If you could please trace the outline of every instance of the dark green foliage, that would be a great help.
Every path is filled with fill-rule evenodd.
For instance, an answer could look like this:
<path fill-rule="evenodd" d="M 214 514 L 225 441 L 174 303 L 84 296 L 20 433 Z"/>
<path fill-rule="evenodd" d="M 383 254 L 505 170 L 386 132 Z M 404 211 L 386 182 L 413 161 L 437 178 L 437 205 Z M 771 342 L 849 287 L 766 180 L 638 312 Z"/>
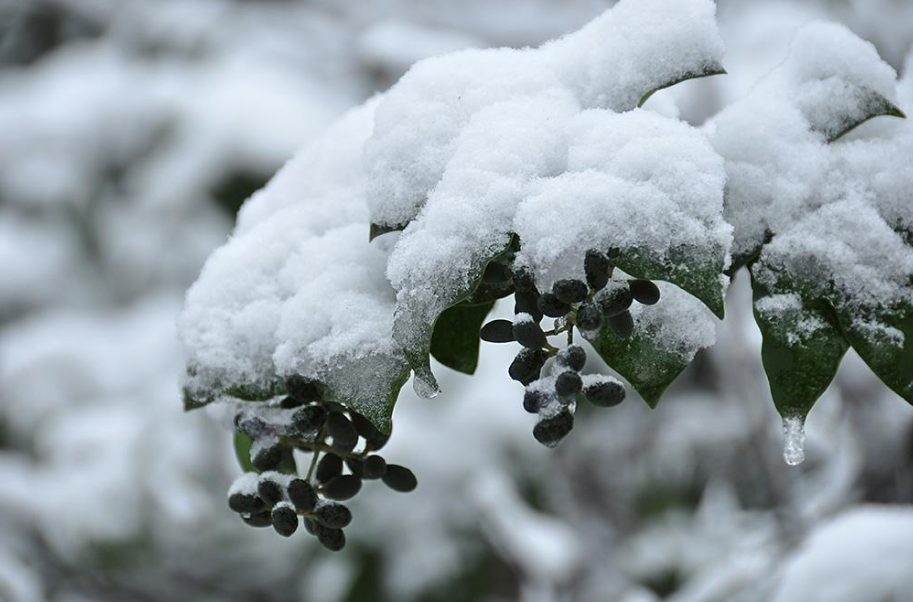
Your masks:
<path fill-rule="evenodd" d="M 351 511 L 345 506 L 341 504 L 331 502 L 324 504 L 317 508 L 314 514 L 314 519 L 320 524 L 325 527 L 335 529 L 340 529 L 345 527 L 351 523 L 352 517 Z"/>
<path fill-rule="evenodd" d="M 289 505 L 281 504 L 273 508 L 271 515 L 271 519 L 274 530 L 279 534 L 285 537 L 289 537 L 297 530 L 299 522 L 297 513 Z"/>
<path fill-rule="evenodd" d="M 633 301 L 633 294 L 628 286 L 618 286 L 602 292 L 596 297 L 596 302 L 605 317 L 612 317 L 627 311 Z"/>
<path fill-rule="evenodd" d="M 315 475 L 318 482 L 325 483 L 341 474 L 342 470 L 342 461 L 340 457 L 334 454 L 326 453 L 318 462 Z"/>
<path fill-rule="evenodd" d="M 504 343 L 511 342 L 515 340 L 513 329 L 514 327 L 513 323 L 507 320 L 500 319 L 489 322 L 483 326 L 480 332 L 480 338 L 488 342 L 497 343 Z"/>
<path fill-rule="evenodd" d="M 323 485 L 322 492 L 326 498 L 341 501 L 347 500 L 355 496 L 361 490 L 361 479 L 354 475 L 341 475 L 333 478 Z"/>
<path fill-rule="evenodd" d="M 585 282 L 575 279 L 564 279 L 556 281 L 552 288 L 552 292 L 557 299 L 562 302 L 569 305 L 579 303 L 585 300 L 588 295 L 589 291 Z"/>
<path fill-rule="evenodd" d="M 306 481 L 300 478 L 296 478 L 291 480 L 287 488 L 287 492 L 289 499 L 299 512 L 311 512 L 316 506 L 318 499 L 317 494 L 313 487 Z"/>
<path fill-rule="evenodd" d="M 583 389 L 583 394 L 588 401 L 594 405 L 600 407 L 611 407 L 619 405 L 625 399 L 626 393 L 624 386 L 620 383 L 616 381 L 605 380 L 596 382 L 588 385 Z"/>
<path fill-rule="evenodd" d="M 490 284 L 501 284 L 509 282 L 511 279 L 511 273 L 509 267 L 505 264 L 494 262 L 489 263 L 484 272 L 482 278 L 482 282 Z"/>
<path fill-rule="evenodd" d="M 273 506 L 282 500 L 284 496 L 282 485 L 271 475 L 265 474 L 260 477 L 257 488 L 258 496 L 269 506 Z"/>
<path fill-rule="evenodd" d="M 321 395 L 317 383 L 300 375 L 291 375 L 286 380 L 286 391 L 290 396 L 303 403 L 321 400 Z"/>
<path fill-rule="evenodd" d="M 330 412 L 326 421 L 326 425 L 327 433 L 334 439 L 334 447 L 337 442 L 342 446 L 347 447 L 350 445 L 354 446 L 357 442 L 358 438 L 358 433 L 350 420 L 342 412 Z"/>
<path fill-rule="evenodd" d="M 237 492 L 229 496 L 228 500 L 228 504 L 231 510 L 238 513 L 254 513 L 263 511 L 264 505 L 263 501 L 256 494 Z"/>
<path fill-rule="evenodd" d="M 370 479 L 381 479 L 386 472 L 387 466 L 386 462 L 383 457 L 377 455 L 373 455 L 366 458 L 363 463 L 363 478 Z"/>
<path fill-rule="evenodd" d="M 574 425 L 574 416 L 566 408 L 556 415 L 539 421 L 533 430 L 533 435 L 536 440 L 548 447 L 555 447 L 566 435 L 570 433 Z"/>
<path fill-rule="evenodd" d="M 539 309 L 545 316 L 554 317 L 564 317 L 571 309 L 570 305 L 558 299 L 554 294 L 549 293 L 545 293 L 539 296 L 538 305 Z"/>
<path fill-rule="evenodd" d="M 477 368 L 479 351 L 479 330 L 494 304 L 494 300 L 476 304 L 467 301 L 458 304 L 444 311 L 435 322 L 432 336 L 430 352 L 433 357 L 446 366 L 465 374 L 473 374 Z"/>
<path fill-rule="evenodd" d="M 560 366 L 579 372 L 584 368 L 587 357 L 586 352 L 582 346 L 578 345 L 571 345 L 558 352 L 556 359 L 556 363 Z"/>
<path fill-rule="evenodd" d="M 396 464 L 387 464 L 387 469 L 382 479 L 385 484 L 393 490 L 406 493 L 414 490 L 417 486 L 417 480 L 413 472 L 407 468 Z"/>
<path fill-rule="evenodd" d="M 635 300 L 644 305 L 654 305 L 660 300 L 660 292 L 656 284 L 649 280 L 631 280 L 629 284 L 631 292 Z"/>
<path fill-rule="evenodd" d="M 597 331 L 601 328 L 603 320 L 603 315 L 598 305 L 594 303 L 586 303 L 581 306 L 577 312 L 576 322 L 579 329 L 584 332 L 593 332 Z"/>
<path fill-rule="evenodd" d="M 521 320 L 515 322 L 512 327 L 514 337 L 516 341 L 525 347 L 531 349 L 543 349 L 547 344 L 547 339 L 542 329 L 539 324 L 532 320 Z"/>
<path fill-rule="evenodd" d="M 566 399 L 573 399 L 580 393 L 582 386 L 582 379 L 578 373 L 570 370 L 566 370 L 557 375 L 555 382 L 555 390 L 559 397 Z"/>
<path fill-rule="evenodd" d="M 595 249 L 591 249 L 585 254 L 584 266 L 587 283 L 591 289 L 598 291 L 604 288 L 612 274 L 613 269 L 607 256 Z"/>
<path fill-rule="evenodd" d="M 612 332 L 617 336 L 623 339 L 627 339 L 633 334 L 634 324 L 633 318 L 630 312 L 626 311 L 624 312 L 607 318 L 607 323 Z"/>
<path fill-rule="evenodd" d="M 540 372 L 548 357 L 547 353 L 543 350 L 522 349 L 511 364 L 508 371 L 511 378 L 525 385 L 529 385 L 530 383 L 539 378 Z"/>

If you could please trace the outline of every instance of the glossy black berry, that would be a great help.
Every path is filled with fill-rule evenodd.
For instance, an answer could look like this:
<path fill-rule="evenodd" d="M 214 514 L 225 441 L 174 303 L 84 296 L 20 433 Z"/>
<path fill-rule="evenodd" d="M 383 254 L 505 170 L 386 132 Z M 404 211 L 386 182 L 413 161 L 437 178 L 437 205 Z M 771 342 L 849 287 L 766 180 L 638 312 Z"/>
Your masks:
<path fill-rule="evenodd" d="M 317 531 L 320 526 L 316 521 L 310 518 L 305 517 L 302 521 L 307 532 L 312 535 L 317 535 Z"/>
<path fill-rule="evenodd" d="M 261 446 L 253 455 L 251 459 L 253 465 L 258 472 L 263 472 L 275 470 L 279 465 L 282 459 L 284 446 L 279 443 Z"/>
<path fill-rule="evenodd" d="M 246 515 L 242 515 L 242 519 L 247 525 L 258 528 L 268 527 L 272 525 L 271 515 L 271 511 L 265 511 Z"/>
<path fill-rule="evenodd" d="M 484 325 L 480 331 L 480 338 L 488 342 L 497 343 L 505 343 L 514 341 L 513 323 L 507 320 L 500 319 L 491 321 Z"/>
<path fill-rule="evenodd" d="M 343 440 L 334 439 L 331 445 L 333 452 L 343 457 L 347 456 L 353 451 L 357 444 L 357 438 L 349 440 L 341 439 Z"/>
<path fill-rule="evenodd" d="M 292 375 L 286 379 L 286 390 L 288 394 L 303 403 L 311 401 L 319 401 L 321 397 L 317 383 L 300 375 Z"/>
<path fill-rule="evenodd" d="M 328 434 L 334 439 L 334 443 L 337 442 L 342 446 L 355 445 L 358 439 L 358 434 L 352 422 L 343 414 L 339 412 L 330 412 L 326 421 L 326 429 Z"/>
<path fill-rule="evenodd" d="M 543 313 L 539 306 L 539 294 L 536 292 L 517 292 L 514 296 L 515 301 L 514 314 L 526 313 L 532 316 L 536 322 L 542 321 Z"/>
<path fill-rule="evenodd" d="M 361 479 L 354 475 L 341 475 L 331 479 L 322 486 L 322 492 L 325 497 L 329 499 L 341 501 L 347 500 L 355 496 L 361 490 Z"/>
<path fill-rule="evenodd" d="M 378 479 L 383 477 L 387 469 L 387 465 L 384 457 L 373 455 L 366 458 L 363 462 L 363 478 L 370 479 Z"/>
<path fill-rule="evenodd" d="M 619 405 L 625 398 L 626 394 L 624 386 L 619 382 L 612 380 L 601 380 L 584 386 L 583 393 L 587 400 L 595 406 L 604 407 L 611 407 Z"/>
<path fill-rule="evenodd" d="M 351 458 L 346 458 L 345 463 L 348 467 L 351 473 L 356 476 L 360 478 L 364 478 L 363 473 L 363 468 L 364 464 L 362 460 L 353 457 Z"/>
<path fill-rule="evenodd" d="M 273 506 L 283 500 L 284 496 L 283 488 L 273 475 L 261 475 L 257 488 L 258 496 L 269 506 Z"/>
<path fill-rule="evenodd" d="M 292 409 L 300 406 L 305 403 L 291 396 L 287 396 L 279 402 L 279 407 L 282 409 Z"/>
<path fill-rule="evenodd" d="M 323 526 L 329 528 L 340 529 L 350 524 L 352 519 L 352 515 L 349 509 L 344 505 L 330 502 L 322 505 L 314 511 L 314 519 Z"/>
<path fill-rule="evenodd" d="M 299 512 L 310 512 L 314 510 L 318 500 L 317 494 L 313 487 L 306 481 L 302 479 L 296 478 L 290 481 L 287 488 L 288 498 Z"/>
<path fill-rule="evenodd" d="M 548 403 L 548 395 L 544 392 L 540 390 L 527 388 L 524 393 L 523 407 L 526 412 L 533 414 L 538 413 L 541 408 Z"/>
<path fill-rule="evenodd" d="M 241 433 L 245 434 L 254 439 L 257 439 L 266 436 L 272 435 L 274 431 L 273 427 L 257 416 L 242 412 L 235 416 L 235 426 Z"/>
<path fill-rule="evenodd" d="M 579 372 L 584 368 L 587 358 L 586 353 L 583 347 L 579 345 L 571 345 L 558 352 L 556 359 L 556 363 L 560 366 Z"/>
<path fill-rule="evenodd" d="M 611 317 L 622 313 L 628 310 L 633 301 L 633 296 L 629 287 L 624 285 L 620 285 L 604 291 L 597 296 L 596 302 L 605 317 Z"/>
<path fill-rule="evenodd" d="M 654 305 L 660 300 L 660 291 L 656 284 L 649 280 L 633 280 L 629 283 L 631 292 L 635 300 L 644 305 Z"/>
<path fill-rule="evenodd" d="M 338 456 L 327 452 L 318 462 L 315 475 L 318 482 L 324 483 L 340 475 L 342 471 L 342 459 Z"/>
<path fill-rule="evenodd" d="M 554 317 L 563 317 L 570 311 L 571 307 L 570 305 L 560 300 L 554 295 L 550 293 L 545 293 L 539 296 L 538 305 L 539 309 L 545 316 Z"/>
<path fill-rule="evenodd" d="M 633 318 L 630 312 L 626 311 L 624 313 L 609 317 L 606 320 L 609 327 L 616 336 L 624 339 L 630 337 L 633 332 L 634 325 Z"/>
<path fill-rule="evenodd" d="M 613 269 L 607 256 L 595 249 L 587 250 L 584 262 L 584 266 L 587 283 L 591 289 L 599 291 L 604 288 L 612 274 Z"/>
<path fill-rule="evenodd" d="M 325 408 L 319 405 L 308 405 L 297 410 L 292 414 L 291 421 L 292 425 L 296 432 L 302 434 L 319 432 L 323 427 L 327 417 L 327 412 Z"/>
<path fill-rule="evenodd" d="M 511 378 L 525 385 L 528 385 L 538 378 L 543 367 L 548 357 L 547 353 L 543 350 L 524 349 L 520 351 L 511 364 L 508 371 Z"/>
<path fill-rule="evenodd" d="M 417 486 L 417 480 L 413 472 L 407 468 L 396 464 L 387 464 L 387 469 L 382 479 L 387 486 L 396 491 L 403 492 L 412 492 Z"/>
<path fill-rule="evenodd" d="M 558 300 L 566 304 L 575 304 L 583 301 L 587 296 L 589 291 L 585 282 L 575 279 L 563 279 L 555 282 L 552 288 L 552 292 Z"/>
<path fill-rule="evenodd" d="M 264 502 L 256 494 L 237 492 L 230 495 L 228 499 L 228 504 L 231 510 L 238 513 L 256 513 L 264 510 Z"/>
<path fill-rule="evenodd" d="M 569 369 L 558 374 L 555 380 L 555 390 L 558 396 L 565 399 L 571 399 L 576 397 L 582 389 L 582 381 L 581 376 L 576 372 Z"/>
<path fill-rule="evenodd" d="M 596 332 L 602 327 L 603 315 L 599 307 L 594 303 L 588 303 L 581 306 L 578 310 L 576 320 L 578 328 L 583 332 Z"/>
<path fill-rule="evenodd" d="M 279 534 L 285 537 L 289 537 L 297 530 L 299 522 L 297 513 L 288 503 L 282 503 L 273 508 L 271 514 L 271 520 L 274 530 Z"/>
<path fill-rule="evenodd" d="M 331 551 L 340 551 L 345 547 L 346 541 L 344 533 L 341 529 L 331 529 L 318 524 L 315 524 L 315 533 L 320 543 L 326 548 Z"/>
<path fill-rule="evenodd" d="M 525 268 L 512 268 L 512 278 L 514 287 L 516 292 L 528 292 L 533 293 L 537 292 L 534 278 L 531 272 Z"/>
<path fill-rule="evenodd" d="M 574 423 L 574 417 L 569 411 L 564 410 L 556 415 L 539 421 L 532 431 L 535 439 L 547 447 L 554 447 L 573 429 Z"/>
<path fill-rule="evenodd" d="M 352 422 L 358 434 L 365 439 L 368 445 L 374 450 L 379 450 L 386 444 L 389 439 L 389 435 L 383 433 L 372 424 L 367 418 L 360 414 L 355 412 L 350 412 Z"/>
<path fill-rule="evenodd" d="M 531 349 L 541 349 L 547 345 L 547 339 L 540 325 L 534 321 L 526 314 L 521 314 L 517 319 L 512 326 L 513 334 L 515 340 L 525 347 Z"/>

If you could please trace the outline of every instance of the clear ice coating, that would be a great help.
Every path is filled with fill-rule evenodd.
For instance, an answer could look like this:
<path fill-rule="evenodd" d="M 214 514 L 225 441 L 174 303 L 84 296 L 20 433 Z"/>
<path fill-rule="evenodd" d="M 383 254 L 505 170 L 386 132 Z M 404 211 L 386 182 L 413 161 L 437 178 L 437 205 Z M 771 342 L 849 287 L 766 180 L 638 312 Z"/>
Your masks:
<path fill-rule="evenodd" d="M 791 466 L 796 466 L 802 463 L 805 459 L 805 418 L 797 416 L 783 418 L 784 438 L 784 449 L 783 456 L 787 464 Z"/>

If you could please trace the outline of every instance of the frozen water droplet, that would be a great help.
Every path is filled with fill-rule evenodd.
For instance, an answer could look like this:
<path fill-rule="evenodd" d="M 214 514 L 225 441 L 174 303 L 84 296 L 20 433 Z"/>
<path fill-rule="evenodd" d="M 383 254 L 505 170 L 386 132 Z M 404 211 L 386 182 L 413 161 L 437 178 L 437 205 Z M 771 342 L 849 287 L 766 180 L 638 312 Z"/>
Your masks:
<path fill-rule="evenodd" d="M 426 399 L 431 399 L 437 396 L 441 392 L 435 380 L 432 375 L 430 379 L 416 374 L 413 380 L 413 389 L 419 397 Z"/>
<path fill-rule="evenodd" d="M 795 416 L 784 418 L 783 422 L 784 434 L 784 449 L 783 453 L 784 459 L 789 466 L 796 466 L 802 463 L 805 459 L 805 421 L 803 417 Z"/>

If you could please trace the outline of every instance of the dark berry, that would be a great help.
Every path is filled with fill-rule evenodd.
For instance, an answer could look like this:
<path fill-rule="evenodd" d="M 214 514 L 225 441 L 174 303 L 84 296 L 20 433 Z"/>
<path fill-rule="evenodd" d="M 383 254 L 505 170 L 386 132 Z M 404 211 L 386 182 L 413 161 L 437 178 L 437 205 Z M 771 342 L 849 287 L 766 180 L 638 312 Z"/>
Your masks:
<path fill-rule="evenodd" d="M 587 296 L 589 291 L 587 285 L 583 281 L 575 279 L 563 279 L 553 283 L 552 292 L 558 300 L 566 304 L 575 304 L 583 301 Z"/>
<path fill-rule="evenodd" d="M 560 300 L 554 295 L 550 293 L 545 293 L 539 296 L 538 305 L 539 309 L 545 316 L 554 317 L 563 317 L 570 311 L 571 306 Z"/>
<path fill-rule="evenodd" d="M 514 314 L 526 313 L 532 316 L 536 322 L 542 321 L 543 313 L 539 306 L 539 294 L 536 292 L 517 292 L 514 296 L 515 301 Z"/>
<path fill-rule="evenodd" d="M 230 495 L 228 499 L 228 505 L 234 512 L 241 513 L 254 513 L 261 512 L 264 508 L 264 502 L 256 494 L 250 493 L 237 492 Z"/>
<path fill-rule="evenodd" d="M 387 465 L 385 459 L 382 457 L 377 455 L 373 455 L 366 458 L 363 463 L 363 478 L 370 479 L 378 479 L 383 477 L 387 469 Z"/>
<path fill-rule="evenodd" d="M 314 519 L 323 526 L 329 528 L 340 529 L 350 524 L 352 517 L 351 511 L 345 505 L 334 503 L 327 503 L 318 507 L 314 513 Z"/>
<path fill-rule="evenodd" d="M 382 479 L 387 486 L 396 491 L 405 493 L 413 491 L 417 486 L 417 480 L 413 472 L 407 468 L 399 465 L 387 463 L 386 471 Z"/>
<path fill-rule="evenodd" d="M 612 274 L 613 269 L 607 256 L 595 249 L 591 249 L 586 252 L 584 266 L 587 282 L 590 288 L 597 291 L 604 288 Z"/>
<path fill-rule="evenodd" d="M 629 282 L 631 292 L 635 300 L 644 305 L 654 305 L 660 300 L 660 291 L 656 284 L 649 280 L 633 280 Z"/>
<path fill-rule="evenodd" d="M 275 531 L 279 534 L 285 537 L 291 536 L 298 528 L 298 516 L 295 510 L 287 503 L 282 503 L 274 507 L 271 513 L 271 521 Z"/>
<path fill-rule="evenodd" d="M 628 310 L 633 301 L 633 296 L 629 287 L 622 285 L 604 291 L 596 298 L 596 302 L 605 317 L 611 317 L 622 313 Z"/>
<path fill-rule="evenodd" d="M 355 496 L 361 490 L 361 479 L 354 475 L 342 475 L 333 478 L 323 485 L 322 490 L 323 494 L 326 498 L 341 501 L 347 500 Z"/>
<path fill-rule="evenodd" d="M 536 293 L 537 291 L 534 278 L 531 272 L 525 268 L 512 268 L 512 278 L 515 290 L 516 292 L 531 293 Z"/>
<path fill-rule="evenodd" d="M 614 380 L 601 380 L 585 386 L 583 393 L 587 400 L 595 406 L 604 407 L 611 407 L 619 405 L 625 398 L 626 394 L 624 386 L 620 383 Z"/>
<path fill-rule="evenodd" d="M 288 498 L 299 512 L 310 512 L 314 510 L 318 500 L 317 494 L 313 487 L 306 481 L 302 479 L 296 478 L 291 480 L 287 488 Z"/>
<path fill-rule="evenodd" d="M 341 529 L 331 529 L 316 523 L 315 530 L 319 542 L 326 548 L 331 551 L 340 551 L 345 547 L 346 541 L 344 533 Z"/>
<path fill-rule="evenodd" d="M 247 525 L 258 528 L 268 527 L 272 525 L 271 515 L 271 511 L 265 511 L 241 516 L 242 519 Z"/>
<path fill-rule="evenodd" d="M 319 401 L 321 396 L 316 381 L 311 380 L 299 375 L 292 375 L 286 379 L 286 390 L 288 394 L 303 403 L 314 401 Z"/>
<path fill-rule="evenodd" d="M 351 473 L 352 474 L 360 478 L 364 478 L 363 473 L 363 461 L 357 458 L 346 458 L 344 463 L 348 466 Z"/>
<path fill-rule="evenodd" d="M 304 518 L 302 521 L 307 532 L 312 535 L 317 535 L 317 531 L 320 526 L 316 521 L 310 518 Z"/>
<path fill-rule="evenodd" d="M 623 339 L 629 338 L 633 332 L 634 325 L 633 318 L 630 312 L 626 311 L 622 313 L 614 316 L 606 318 L 609 327 L 615 335 Z"/>
<path fill-rule="evenodd" d="M 291 421 L 294 428 L 298 433 L 303 434 L 315 432 L 319 432 L 323 427 L 327 417 L 327 412 L 324 407 L 317 405 L 309 405 L 296 410 L 292 415 Z"/>
<path fill-rule="evenodd" d="M 580 375 L 576 371 L 566 370 L 557 375 L 555 382 L 555 390 L 558 396 L 565 399 L 575 398 L 578 395 L 582 387 L 582 380 Z"/>
<path fill-rule="evenodd" d="M 353 447 L 357 442 L 358 438 L 358 434 L 355 428 L 349 419 L 343 414 L 339 412 L 330 412 L 327 418 L 326 423 L 327 433 L 334 439 L 334 443 L 337 442 L 344 446 L 352 445 Z"/>
<path fill-rule="evenodd" d="M 282 459 L 283 451 L 283 445 L 279 443 L 265 445 L 259 448 L 254 454 L 251 460 L 253 465 L 257 471 L 262 472 L 275 470 L 279 465 Z"/>
<path fill-rule="evenodd" d="M 259 417 L 242 412 L 237 415 L 235 419 L 235 425 L 238 431 L 254 439 L 256 439 L 273 434 L 274 430 L 272 427 Z"/>
<path fill-rule="evenodd" d="M 574 421 L 573 414 L 566 410 L 563 410 L 555 416 L 541 420 L 536 425 L 533 430 L 533 434 L 535 439 L 547 447 L 555 447 L 573 429 Z"/>
<path fill-rule="evenodd" d="M 350 440 L 340 440 L 334 439 L 331 446 L 334 452 L 340 456 L 345 457 L 353 451 L 357 443 L 357 438 Z"/>
<path fill-rule="evenodd" d="M 480 332 L 480 338 L 488 342 L 497 343 L 505 343 L 515 341 L 513 330 L 513 323 L 507 320 L 500 319 L 489 322 L 483 326 Z"/>
<path fill-rule="evenodd" d="M 528 314 L 521 314 L 517 319 L 512 326 L 513 333 L 515 340 L 525 347 L 531 349 L 541 349 L 547 345 L 547 339 L 540 325 L 528 317 Z"/>
<path fill-rule="evenodd" d="M 271 475 L 266 474 L 260 477 L 257 488 L 259 497 L 269 506 L 273 506 L 281 501 L 284 497 L 282 485 Z"/>
<path fill-rule="evenodd" d="M 381 449 L 388 442 L 389 435 L 383 433 L 372 424 L 369 420 L 359 413 L 354 412 L 350 412 L 351 416 L 351 420 L 358 434 L 365 439 L 368 444 L 372 449 L 377 450 Z"/>
<path fill-rule="evenodd" d="M 305 403 L 291 396 L 287 396 L 279 402 L 279 407 L 282 409 L 291 409 L 302 406 Z"/>
<path fill-rule="evenodd" d="M 540 390 L 527 388 L 524 393 L 523 407 L 526 412 L 533 414 L 538 413 L 541 408 L 548 403 L 548 395 L 544 392 Z"/>
<path fill-rule="evenodd" d="M 603 316 L 599 307 L 594 303 L 588 303 L 581 306 L 577 313 L 576 322 L 579 329 L 583 332 L 594 332 L 599 330 L 602 326 Z"/>
<path fill-rule="evenodd" d="M 326 453 L 318 462 L 315 475 L 318 482 L 324 483 L 340 475 L 342 471 L 342 459 L 337 455 L 330 453 Z"/>
<path fill-rule="evenodd" d="M 520 351 L 511 364 L 508 371 L 511 378 L 525 385 L 528 385 L 539 377 L 541 370 L 545 363 L 548 357 L 547 353 L 543 350 L 538 350 L 524 349 Z"/>
<path fill-rule="evenodd" d="M 579 345 L 571 345 L 558 352 L 556 359 L 556 363 L 560 366 L 579 372 L 584 368 L 587 358 L 586 353 L 583 347 Z"/>

